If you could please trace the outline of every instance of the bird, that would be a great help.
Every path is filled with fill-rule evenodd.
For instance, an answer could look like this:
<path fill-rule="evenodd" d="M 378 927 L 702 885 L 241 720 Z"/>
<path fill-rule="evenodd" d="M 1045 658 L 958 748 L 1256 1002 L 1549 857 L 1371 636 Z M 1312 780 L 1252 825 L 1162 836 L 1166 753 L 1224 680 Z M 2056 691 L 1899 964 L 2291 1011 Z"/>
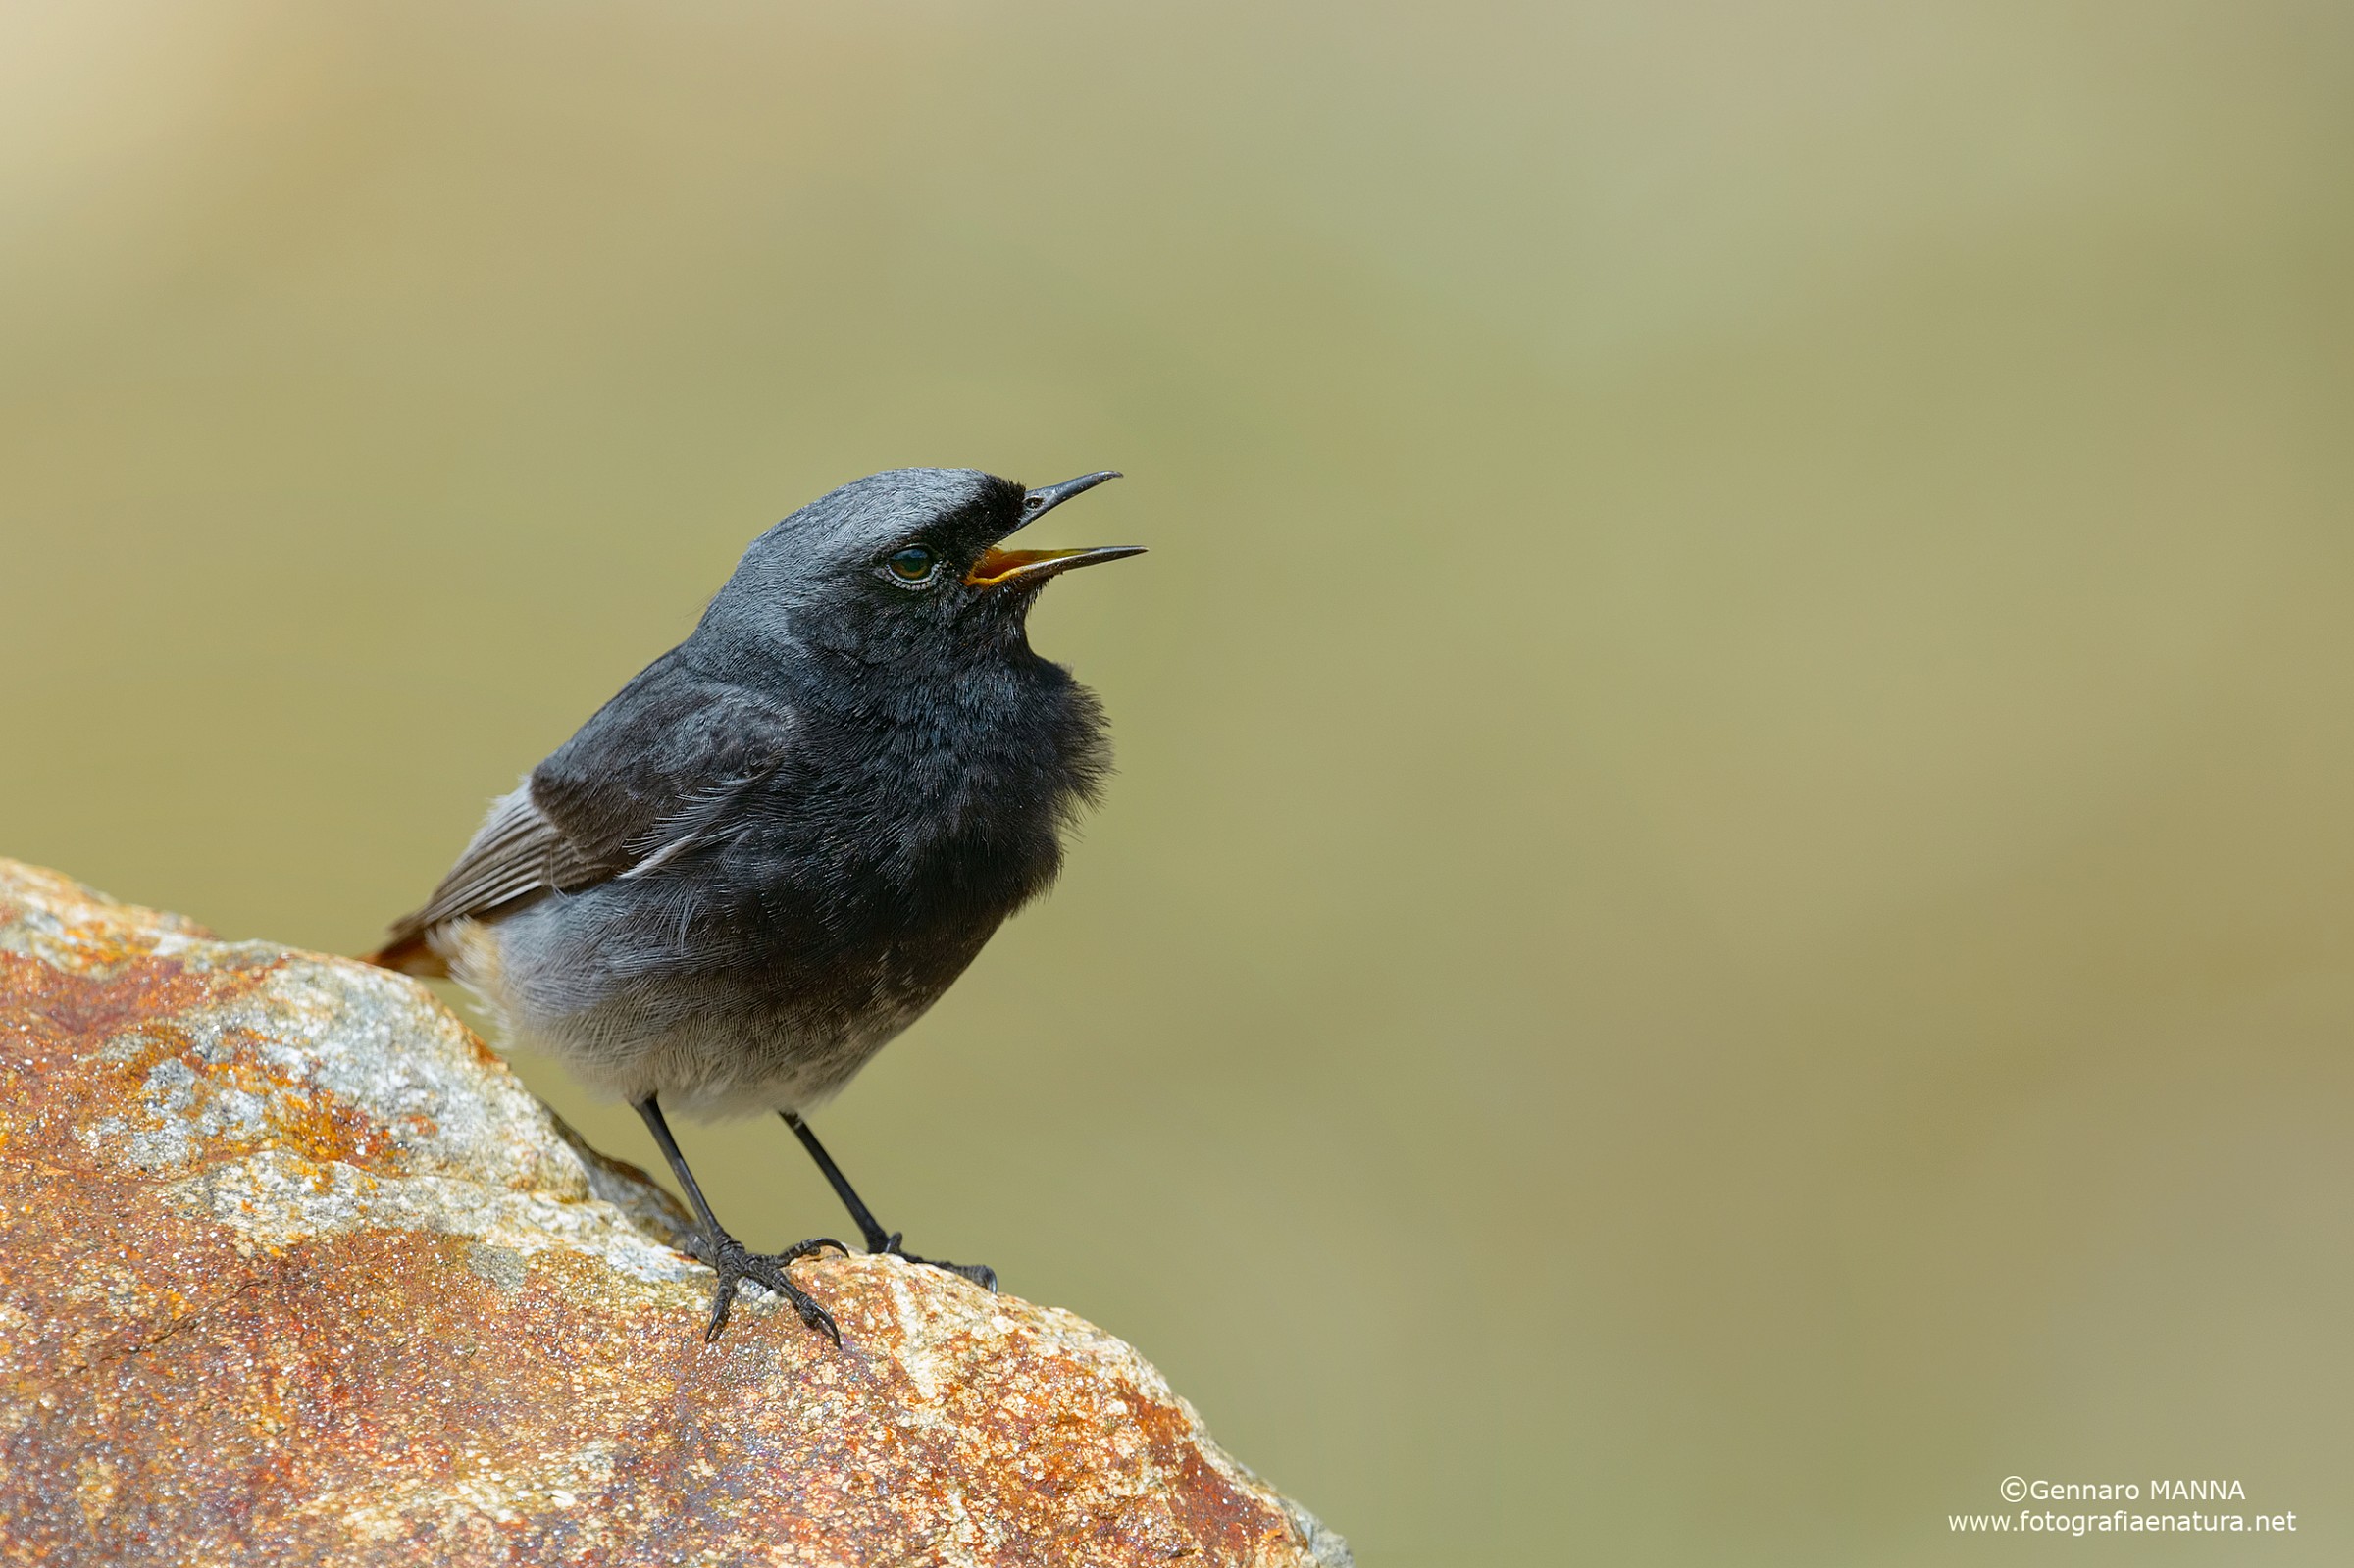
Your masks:
<path fill-rule="evenodd" d="M 483 1000 L 508 1041 L 558 1057 L 590 1088 L 635 1106 L 695 1214 L 697 1255 L 716 1272 L 705 1341 L 720 1338 L 742 1281 L 765 1287 L 840 1346 L 835 1318 L 789 1276 L 792 1263 L 842 1243 L 824 1236 L 757 1255 L 723 1228 L 695 1180 L 665 1115 L 778 1114 L 814 1160 L 873 1251 L 950 1271 L 995 1290 L 994 1270 L 915 1256 L 876 1221 L 805 1120 L 944 994 L 1007 918 L 1053 884 L 1071 829 L 1100 798 L 1111 763 L 1105 716 L 1095 694 L 1030 646 L 1026 618 L 1047 583 L 1067 572 L 1145 553 L 1140 546 L 1007 549 L 1009 535 L 1120 474 L 1102 470 L 1036 489 L 973 469 L 906 468 L 867 476 L 807 504 L 754 538 L 685 640 L 655 659 L 490 808 L 481 827 L 422 907 L 396 921 L 370 962 L 414 976 L 454 978 Z"/>

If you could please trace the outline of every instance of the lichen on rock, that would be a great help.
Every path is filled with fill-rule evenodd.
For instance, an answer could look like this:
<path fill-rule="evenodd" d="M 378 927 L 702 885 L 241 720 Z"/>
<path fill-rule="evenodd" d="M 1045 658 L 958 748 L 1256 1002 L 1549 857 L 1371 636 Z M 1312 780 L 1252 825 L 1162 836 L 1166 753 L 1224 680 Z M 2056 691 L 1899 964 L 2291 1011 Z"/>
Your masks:
<path fill-rule="evenodd" d="M 682 1252 L 688 1217 L 640 1172 L 590 1151 L 418 984 L 351 961 L 214 937 L 182 919 L 111 902 L 59 876 L 0 859 L 0 1561 L 59 1563 L 507 1563 L 1346 1564 L 1342 1542 L 1217 1448 L 1195 1413 L 1131 1347 L 1082 1320 L 885 1256 L 795 1265 L 842 1324 L 840 1351 L 754 1290 L 717 1345 L 701 1340 L 709 1273 Z"/>

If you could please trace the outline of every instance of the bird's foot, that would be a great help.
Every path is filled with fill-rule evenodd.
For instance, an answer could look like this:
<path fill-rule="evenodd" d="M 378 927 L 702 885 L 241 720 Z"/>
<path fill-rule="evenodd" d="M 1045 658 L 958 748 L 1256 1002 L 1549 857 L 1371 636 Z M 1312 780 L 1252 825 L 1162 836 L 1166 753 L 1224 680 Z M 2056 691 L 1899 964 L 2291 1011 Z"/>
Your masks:
<path fill-rule="evenodd" d="M 705 1342 L 716 1342 L 728 1320 L 732 1303 L 742 1281 L 749 1280 L 789 1300 L 805 1325 L 828 1336 L 839 1348 L 842 1337 L 832 1316 L 788 1277 L 787 1268 L 794 1261 L 828 1247 L 847 1256 L 847 1250 L 840 1241 L 824 1238 L 803 1240 L 775 1255 L 755 1254 L 722 1230 L 715 1244 L 697 1238 L 697 1255 L 718 1273 Z"/>
<path fill-rule="evenodd" d="M 910 1263 L 932 1267 L 956 1275 L 982 1287 L 994 1294 L 998 1292 L 998 1278 L 994 1269 L 988 1265 L 964 1264 L 926 1258 L 906 1252 L 901 1245 L 901 1233 L 891 1233 L 882 1245 L 870 1248 L 873 1253 L 896 1256 Z"/>

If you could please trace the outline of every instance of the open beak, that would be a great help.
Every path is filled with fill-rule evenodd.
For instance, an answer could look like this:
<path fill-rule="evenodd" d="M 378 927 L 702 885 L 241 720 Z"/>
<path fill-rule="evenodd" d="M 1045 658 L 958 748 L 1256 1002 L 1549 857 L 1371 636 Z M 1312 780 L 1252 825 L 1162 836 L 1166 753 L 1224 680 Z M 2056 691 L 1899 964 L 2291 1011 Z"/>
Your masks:
<path fill-rule="evenodd" d="M 1140 546 L 1110 546 L 1054 550 L 1009 550 L 993 547 L 984 552 L 964 581 L 970 586 L 991 588 L 1037 583 L 1068 570 L 1146 553 Z M 1021 520 L 1014 529 L 1023 528 L 1060 503 L 1120 476 L 1117 471 L 1100 471 L 1026 492 Z"/>
<path fill-rule="evenodd" d="M 984 552 L 964 581 L 968 585 L 985 588 L 1039 582 L 1069 570 L 1146 553 L 1143 546 L 1111 546 L 1055 550 L 1005 550 L 993 547 Z"/>

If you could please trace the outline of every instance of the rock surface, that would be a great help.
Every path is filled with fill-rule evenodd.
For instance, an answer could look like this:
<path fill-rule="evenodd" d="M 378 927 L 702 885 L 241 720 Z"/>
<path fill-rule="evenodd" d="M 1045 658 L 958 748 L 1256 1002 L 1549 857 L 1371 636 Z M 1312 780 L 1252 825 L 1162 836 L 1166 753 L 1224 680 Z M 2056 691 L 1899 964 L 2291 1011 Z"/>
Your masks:
<path fill-rule="evenodd" d="M 753 1288 L 716 1346 L 701 1340 L 709 1273 L 674 1248 L 685 1216 L 638 1172 L 588 1151 L 425 988 L 355 962 L 214 937 L 181 919 L 110 902 L 56 875 L 0 860 L 0 1561 L 65 1564 L 440 1563 L 1347 1564 L 1342 1543 L 1221 1452 L 1193 1412 L 1132 1348 L 1079 1319 L 888 1258 L 826 1259 L 794 1270 L 842 1324 L 840 1352 Z"/>

